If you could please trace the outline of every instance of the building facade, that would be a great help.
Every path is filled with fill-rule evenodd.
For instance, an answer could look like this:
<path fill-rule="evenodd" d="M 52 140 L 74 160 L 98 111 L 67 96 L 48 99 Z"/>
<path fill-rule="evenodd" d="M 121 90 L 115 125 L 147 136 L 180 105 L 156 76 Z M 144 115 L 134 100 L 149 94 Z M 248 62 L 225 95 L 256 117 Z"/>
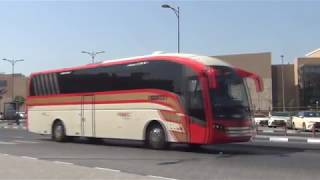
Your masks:
<path fill-rule="evenodd" d="M 297 95 L 296 95 L 299 103 L 300 109 L 307 109 L 314 108 L 319 105 L 320 105 L 320 49 L 315 50 L 309 53 L 304 57 L 300 57 L 295 60 L 294 67 L 294 73 L 295 79 L 294 83 L 297 88 Z"/>
<path fill-rule="evenodd" d="M 28 78 L 25 76 L 21 74 L 14 74 L 14 93 L 12 90 L 12 75 L 10 74 L 0 74 L 0 112 L 4 112 L 4 104 L 7 103 L 12 102 L 12 96 L 16 97 L 17 96 L 22 96 L 22 97 L 26 98 L 28 91 Z M 22 111 L 24 111 L 25 107 L 24 105 L 20 107 L 21 112 Z M 13 92 L 14 94 L 14 95 L 12 94 Z"/>

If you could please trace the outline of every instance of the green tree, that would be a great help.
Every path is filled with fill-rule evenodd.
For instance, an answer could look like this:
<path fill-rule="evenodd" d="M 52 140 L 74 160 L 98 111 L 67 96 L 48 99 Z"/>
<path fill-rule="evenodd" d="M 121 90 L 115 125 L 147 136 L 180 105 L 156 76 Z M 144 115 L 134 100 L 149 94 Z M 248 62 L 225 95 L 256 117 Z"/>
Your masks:
<path fill-rule="evenodd" d="M 25 102 L 25 98 L 22 96 L 16 96 L 14 100 L 14 101 L 18 106 L 22 106 Z"/>

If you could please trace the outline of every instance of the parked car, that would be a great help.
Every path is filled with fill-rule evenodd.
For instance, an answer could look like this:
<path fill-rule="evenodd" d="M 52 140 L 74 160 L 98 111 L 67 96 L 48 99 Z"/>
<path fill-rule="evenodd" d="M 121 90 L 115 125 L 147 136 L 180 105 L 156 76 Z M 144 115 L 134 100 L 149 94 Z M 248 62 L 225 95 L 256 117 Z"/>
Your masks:
<path fill-rule="evenodd" d="M 288 112 L 272 112 L 270 115 L 270 117 L 268 123 L 268 127 L 282 127 L 286 126 L 288 128 L 292 128 L 292 113 Z"/>
<path fill-rule="evenodd" d="M 297 116 L 294 116 L 292 120 L 292 123 L 293 129 L 300 129 L 304 131 L 312 131 L 314 124 L 316 129 L 320 129 L 320 112 L 306 111 L 301 111 L 303 112 L 298 112 Z"/>
<path fill-rule="evenodd" d="M 255 114 L 254 115 L 254 120 L 256 125 L 267 126 L 268 124 L 269 116 L 266 115 L 261 113 L 257 113 Z"/>

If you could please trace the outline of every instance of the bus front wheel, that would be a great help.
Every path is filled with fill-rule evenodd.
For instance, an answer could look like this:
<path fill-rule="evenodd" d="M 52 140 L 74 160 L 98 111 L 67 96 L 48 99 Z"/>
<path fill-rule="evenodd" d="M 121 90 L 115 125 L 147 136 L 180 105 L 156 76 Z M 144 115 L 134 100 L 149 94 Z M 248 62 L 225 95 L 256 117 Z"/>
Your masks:
<path fill-rule="evenodd" d="M 62 122 L 58 121 L 59 122 L 54 123 L 52 130 L 52 139 L 58 142 L 62 142 L 66 141 L 67 135 L 66 137 L 65 128 Z"/>
<path fill-rule="evenodd" d="M 147 144 L 150 148 L 155 149 L 163 149 L 167 147 L 168 143 L 166 142 L 166 138 L 164 130 L 161 126 L 162 125 L 157 124 L 153 124 L 148 128 L 147 135 Z"/>

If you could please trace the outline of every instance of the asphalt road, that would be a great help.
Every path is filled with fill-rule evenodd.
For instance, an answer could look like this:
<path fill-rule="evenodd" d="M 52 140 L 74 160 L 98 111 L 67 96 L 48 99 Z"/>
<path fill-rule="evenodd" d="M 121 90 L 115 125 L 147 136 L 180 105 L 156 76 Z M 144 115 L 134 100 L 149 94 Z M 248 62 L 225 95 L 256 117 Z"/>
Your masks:
<path fill-rule="evenodd" d="M 185 145 L 174 145 L 170 150 L 160 151 L 147 149 L 143 148 L 141 142 L 133 142 L 108 140 L 102 143 L 93 143 L 85 139 L 79 139 L 74 142 L 62 143 L 58 143 L 51 141 L 49 137 L 37 135 L 29 133 L 24 130 L 6 129 L 0 129 L 0 153 L 12 155 L 18 157 L 24 156 L 36 158 L 41 160 L 50 161 L 69 162 L 78 166 L 82 166 L 92 168 L 97 167 L 117 170 L 131 174 L 140 175 L 143 177 L 150 175 L 176 179 L 197 179 L 256 180 L 256 179 L 263 180 L 278 179 L 284 180 L 288 179 L 293 180 L 312 180 L 319 179 L 320 175 L 319 167 L 320 157 L 320 145 L 307 144 L 303 143 L 276 143 L 260 141 L 247 143 L 237 144 L 215 145 L 205 146 L 200 150 L 189 152 Z"/>

